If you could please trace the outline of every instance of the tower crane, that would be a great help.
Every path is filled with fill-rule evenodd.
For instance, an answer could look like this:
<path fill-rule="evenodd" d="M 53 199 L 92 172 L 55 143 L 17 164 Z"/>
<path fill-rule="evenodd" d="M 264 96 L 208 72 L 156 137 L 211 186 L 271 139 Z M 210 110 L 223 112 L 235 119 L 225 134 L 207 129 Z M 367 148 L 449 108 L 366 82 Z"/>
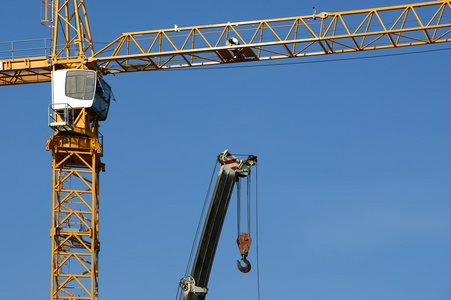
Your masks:
<path fill-rule="evenodd" d="M 51 299 L 98 299 L 99 209 L 99 174 L 106 169 L 101 159 L 103 149 L 102 136 L 99 132 L 99 122 L 107 119 L 110 103 L 114 98 L 111 88 L 104 79 L 107 75 L 143 71 L 155 71 L 171 69 L 213 66 L 236 63 L 246 63 L 375 50 L 451 42 L 451 0 L 427 2 L 361 10 L 338 12 L 324 12 L 295 17 L 165 29 L 123 33 L 99 50 L 95 51 L 84 0 L 42 0 L 42 23 L 51 29 L 51 50 L 49 56 L 4 59 L 0 60 L 0 86 L 52 82 L 52 103 L 49 107 L 49 126 L 55 131 L 47 143 L 47 150 L 51 151 L 53 159 L 52 186 L 52 224 Z"/>

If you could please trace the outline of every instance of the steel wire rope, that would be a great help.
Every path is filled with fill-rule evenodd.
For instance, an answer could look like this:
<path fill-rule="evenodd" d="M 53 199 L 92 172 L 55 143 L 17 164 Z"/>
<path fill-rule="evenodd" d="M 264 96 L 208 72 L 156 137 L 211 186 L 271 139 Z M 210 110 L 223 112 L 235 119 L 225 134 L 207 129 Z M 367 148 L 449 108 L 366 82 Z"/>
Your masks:
<path fill-rule="evenodd" d="M 241 232 L 240 228 L 241 220 L 241 181 L 239 177 L 236 183 L 237 191 L 237 236 L 240 236 Z M 246 179 L 247 179 L 247 212 L 248 232 L 250 235 L 251 226 L 250 228 L 251 215 L 250 217 L 251 207 L 251 199 L 250 188 L 251 190 L 250 175 L 252 174 L 249 174 Z M 236 156 L 248 156 L 250 155 L 242 154 L 233 154 Z"/>
<path fill-rule="evenodd" d="M 251 191 L 250 193 L 251 187 L 251 183 L 250 174 L 246 177 L 247 181 L 247 215 L 247 233 L 251 234 Z M 241 181 L 239 177 L 236 183 L 237 191 L 237 236 L 239 237 L 241 233 L 240 224 L 241 226 Z"/>
<path fill-rule="evenodd" d="M 256 255 L 257 269 L 256 273 L 257 279 L 257 284 L 258 300 L 260 300 L 260 294 L 261 296 L 260 287 L 260 277 L 259 256 L 259 241 L 258 230 L 259 226 L 258 221 L 258 164 L 254 167 L 256 168 L 255 173 L 255 220 L 256 218 L 255 222 L 256 230 L 255 228 L 256 249 Z"/>
<path fill-rule="evenodd" d="M 259 254 L 259 233 L 258 228 L 259 230 L 258 209 L 258 164 L 256 164 L 255 168 L 255 234 L 256 256 L 256 262 L 257 290 L 258 300 L 261 299 L 260 280 Z M 251 174 L 249 174 L 248 178 L 247 187 L 247 194 L 248 216 L 248 233 L 250 234 L 250 225 L 251 197 L 251 191 L 250 193 L 252 187 L 251 182 Z M 249 156 L 244 154 L 235 154 L 235 156 Z M 238 182 L 237 183 L 237 193 L 240 188 Z M 238 235 L 240 235 L 240 231 L 238 228 Z M 239 220 L 238 223 L 239 225 Z"/>
<path fill-rule="evenodd" d="M 216 161 L 211 177 L 209 185 L 206 194 L 201 213 L 193 242 L 187 266 L 185 271 L 185 275 L 183 276 L 187 276 L 192 263 L 193 258 L 194 254 L 194 250 L 196 249 L 196 243 L 198 239 L 199 234 L 202 223 L 203 217 L 205 213 L 206 208 L 210 194 L 211 189 L 214 178 L 214 177 L 218 163 L 218 161 Z M 176 298 L 174 299 L 181 299 L 183 293 L 180 293 L 182 287 L 178 286 L 177 291 Z"/>
<path fill-rule="evenodd" d="M 335 59 L 331 59 L 308 61 L 298 62 L 276 63 L 265 64 L 251 65 L 229 66 L 207 67 L 185 68 L 171 68 L 158 70 L 161 71 L 190 71 L 211 70 L 226 69 L 249 68 L 268 67 L 290 65 L 295 65 L 308 64 L 321 63 L 336 62 L 345 61 L 358 60 L 378 58 L 396 56 L 418 54 L 429 53 L 441 51 L 446 51 L 451 50 L 451 47 L 448 48 L 436 49 L 420 51 L 386 54 L 379 55 L 360 57 L 345 58 Z"/>
<path fill-rule="evenodd" d="M 241 233 L 240 227 L 241 219 L 241 182 L 238 177 L 237 183 L 236 181 L 237 191 L 237 236 L 239 237 Z"/>
<path fill-rule="evenodd" d="M 206 67 L 184 68 L 175 68 L 159 69 L 158 71 L 164 72 L 189 71 L 214 70 L 227 69 L 250 68 L 269 67 L 280 66 L 295 65 L 323 63 L 336 62 L 358 60 L 370 59 L 408 55 L 420 54 L 437 52 L 442 51 L 447 51 L 451 50 L 451 46 L 446 48 L 436 49 L 416 51 L 399 53 L 383 54 L 379 55 L 374 55 L 358 57 L 331 59 L 318 60 L 295 62 L 275 63 L 252 65 L 228 66 L 219 66 L 215 67 L 211 66 Z M 320 55 L 325 55 L 324 53 Z"/>
<path fill-rule="evenodd" d="M 252 233 L 251 232 L 251 175 L 250 173 L 248 177 L 247 175 L 247 216 L 248 230 L 248 234 Z"/>

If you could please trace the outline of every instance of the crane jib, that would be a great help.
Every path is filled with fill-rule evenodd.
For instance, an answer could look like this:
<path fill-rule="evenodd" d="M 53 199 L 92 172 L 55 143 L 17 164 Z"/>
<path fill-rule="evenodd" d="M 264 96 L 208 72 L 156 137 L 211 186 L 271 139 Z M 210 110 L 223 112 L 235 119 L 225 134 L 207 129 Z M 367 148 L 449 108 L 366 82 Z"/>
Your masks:
<path fill-rule="evenodd" d="M 17 56 L 18 50 L 14 48 L 10 58 L 0 59 L 0 85 L 49 82 L 51 78 L 50 74 L 51 70 L 68 69 L 88 69 L 100 71 L 103 75 L 142 71 L 152 71 L 201 66 L 205 67 L 240 62 L 264 61 L 288 58 L 298 58 L 321 55 L 357 52 L 368 50 L 388 49 L 447 42 L 451 42 L 451 0 L 436 1 L 351 11 L 314 13 L 310 15 L 253 21 L 165 29 L 123 33 L 100 50 L 95 51 L 83 1 L 76 10 L 70 0 L 63 2 L 59 8 L 53 10 L 55 14 L 52 18 L 44 17 L 45 24 L 58 24 L 54 29 L 55 33 L 51 38 L 51 45 L 46 46 L 45 53 L 37 53 L 23 57 Z M 81 24 L 73 24 L 77 19 Z"/>

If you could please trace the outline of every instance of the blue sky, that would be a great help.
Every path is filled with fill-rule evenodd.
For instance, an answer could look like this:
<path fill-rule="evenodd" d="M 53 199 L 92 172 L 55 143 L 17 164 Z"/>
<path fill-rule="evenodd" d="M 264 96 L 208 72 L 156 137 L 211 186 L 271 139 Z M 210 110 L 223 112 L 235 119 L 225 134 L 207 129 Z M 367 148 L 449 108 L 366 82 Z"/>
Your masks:
<path fill-rule="evenodd" d="M 398 300 L 451 299 L 451 105 L 449 101 L 450 73 L 449 50 L 361 59 L 366 56 L 446 49 L 448 44 L 365 53 L 280 61 L 290 65 L 222 68 L 125 74 L 105 78 L 113 88 L 117 101 L 112 105 L 108 120 L 101 124 L 104 141 L 106 172 L 101 174 L 100 261 L 100 299 L 174 299 L 179 280 L 184 274 L 199 216 L 217 154 L 228 148 L 233 152 L 258 155 L 259 259 L 261 299 L 335 299 Z M 0 183 L 2 203 L 0 222 L 2 233 L 0 288 L 4 299 L 48 299 L 50 291 L 51 153 L 45 151 L 45 144 L 53 131 L 47 127 L 47 104 L 51 102 L 50 84 L 0 87 L 3 116 L 0 120 L 1 159 Z M 206 1 L 158 3 L 111 1 L 86 1 L 94 41 L 109 42 L 123 32 L 184 26 L 190 26 L 311 14 L 312 5 L 319 11 L 341 11 L 375 7 L 374 1 L 278 1 L 247 1 L 242 4 Z M 256 248 L 251 248 L 249 258 L 254 267 L 250 274 L 241 274 L 236 268 L 236 210 L 233 196 L 210 278 L 208 299 L 257 299 Z M 39 24 L 40 1 L 12 1 L 2 15 L 1 41 L 49 37 L 49 32 Z M 410 3 L 406 1 L 378 1 L 377 6 Z"/>

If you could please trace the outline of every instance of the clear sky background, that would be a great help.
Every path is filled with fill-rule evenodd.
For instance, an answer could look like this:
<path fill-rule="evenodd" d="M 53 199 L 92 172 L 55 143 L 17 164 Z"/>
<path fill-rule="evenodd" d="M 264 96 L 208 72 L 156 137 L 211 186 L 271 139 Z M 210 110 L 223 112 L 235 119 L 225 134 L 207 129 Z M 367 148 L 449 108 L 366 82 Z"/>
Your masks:
<path fill-rule="evenodd" d="M 382 51 L 278 61 L 291 64 L 267 67 L 254 63 L 222 68 L 124 74 L 105 78 L 113 88 L 117 101 L 111 107 L 108 120 L 102 123 L 106 172 L 101 174 L 99 299 L 175 299 L 179 279 L 183 277 L 203 202 L 217 154 L 226 149 L 258 156 L 259 234 L 259 262 L 261 299 L 364 300 L 451 300 L 451 155 L 450 50 L 434 51 L 451 47 L 451 43 Z M 51 153 L 44 150 L 52 131 L 47 125 L 47 104 L 51 102 L 50 84 L 0 87 L 2 114 L 0 121 L 0 184 L 1 196 L 0 299 L 48 299 L 50 294 L 51 222 Z M 96 49 L 117 37 L 121 32 L 189 26 L 312 14 L 312 5 L 320 12 L 333 12 L 409 3 L 405 1 L 318 1 L 250 1 L 240 2 L 200 1 L 98 1 L 86 1 Z M 236 200 L 233 196 L 210 278 L 208 299 L 257 299 L 257 262 L 255 242 L 248 256 L 254 269 L 245 275 L 236 270 Z M 39 24 L 40 1 L 10 1 L 2 6 L 0 41 L 50 37 L 47 29 Z M 370 56 L 418 52 L 430 52 L 361 59 Z"/>

